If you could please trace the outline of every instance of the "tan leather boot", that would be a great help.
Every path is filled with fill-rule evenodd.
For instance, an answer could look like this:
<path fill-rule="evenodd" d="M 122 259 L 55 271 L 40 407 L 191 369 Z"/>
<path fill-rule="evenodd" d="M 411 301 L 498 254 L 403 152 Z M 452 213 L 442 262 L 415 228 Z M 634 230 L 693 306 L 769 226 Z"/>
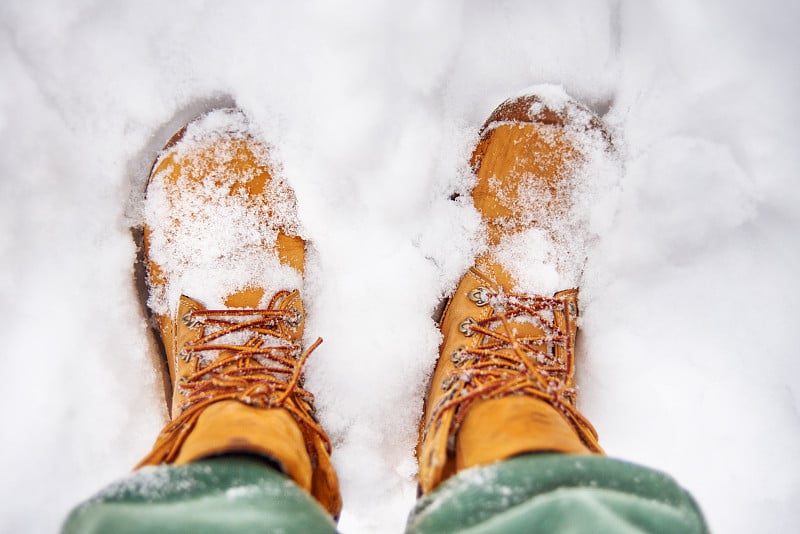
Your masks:
<path fill-rule="evenodd" d="M 164 427 L 152 450 L 137 467 L 165 463 L 183 464 L 207 457 L 231 454 L 252 454 L 266 457 L 318 500 L 336 518 L 342 504 L 337 479 L 330 460 L 331 445 L 328 437 L 314 417 L 313 395 L 303 388 L 302 364 L 321 340 L 303 349 L 304 307 L 299 291 L 304 266 L 305 242 L 297 236 L 294 194 L 288 185 L 273 174 L 267 147 L 249 133 L 246 117 L 237 110 L 216 110 L 192 122 L 171 139 L 153 167 L 148 185 L 145 213 L 145 256 L 150 294 L 148 305 L 156 317 L 173 387 L 170 422 Z"/>
<path fill-rule="evenodd" d="M 443 480 L 465 468 L 488 464 L 528 452 L 601 453 L 594 427 L 576 410 L 575 367 L 574 357 L 578 315 L 578 291 L 575 287 L 585 258 L 570 257 L 569 247 L 577 230 L 570 220 L 587 146 L 610 148 L 608 138 L 599 121 L 585 108 L 563 97 L 554 108 L 535 95 L 505 101 L 487 120 L 471 161 L 477 180 L 471 196 L 487 227 L 488 251 L 477 258 L 475 265 L 464 275 L 443 313 L 440 325 L 444 338 L 426 402 L 418 449 L 420 491 L 429 493 Z M 508 250 L 524 232 L 536 232 L 552 249 L 546 259 L 566 286 L 552 296 L 521 293 L 517 288 L 519 267 L 506 260 L 521 250 Z"/>

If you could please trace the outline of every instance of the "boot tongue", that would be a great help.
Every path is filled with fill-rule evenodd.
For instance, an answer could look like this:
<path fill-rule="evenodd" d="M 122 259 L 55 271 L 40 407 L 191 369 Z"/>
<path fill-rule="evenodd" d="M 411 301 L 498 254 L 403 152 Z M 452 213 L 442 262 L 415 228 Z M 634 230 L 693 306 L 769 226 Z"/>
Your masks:
<path fill-rule="evenodd" d="M 224 303 L 225 307 L 230 308 L 246 308 L 255 309 L 259 308 L 260 303 L 264 295 L 264 290 L 261 288 L 246 288 L 228 295 Z"/>

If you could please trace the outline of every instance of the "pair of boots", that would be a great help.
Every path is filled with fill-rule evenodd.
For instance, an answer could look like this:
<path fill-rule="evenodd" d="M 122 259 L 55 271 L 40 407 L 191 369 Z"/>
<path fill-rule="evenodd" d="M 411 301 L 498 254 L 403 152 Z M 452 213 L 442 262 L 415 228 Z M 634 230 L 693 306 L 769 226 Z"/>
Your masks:
<path fill-rule="evenodd" d="M 245 116 L 237 110 L 216 110 L 193 121 L 169 141 L 151 171 L 145 206 L 144 248 L 150 294 L 148 304 L 157 322 L 172 382 L 171 418 L 140 465 L 187 464 L 206 458 L 228 455 L 254 455 L 266 459 L 308 492 L 335 518 L 342 505 L 336 476 L 330 458 L 331 442 L 314 414 L 314 395 L 303 387 L 303 365 L 321 340 L 304 346 L 304 305 L 301 293 L 306 243 L 299 237 L 294 195 L 266 146 L 250 132 Z M 443 340 L 422 416 L 417 450 L 420 492 L 426 494 L 457 472 L 531 452 L 601 453 L 594 427 L 576 410 L 575 346 L 578 318 L 578 281 L 585 256 L 586 230 L 575 212 L 588 148 L 612 150 L 603 125 L 586 108 L 569 99 L 529 95 L 504 102 L 486 121 L 471 160 L 476 179 L 471 197 L 485 224 L 487 247 L 462 278 L 439 320 Z M 538 267 L 546 281 L 530 281 L 524 248 L 534 243 L 547 249 Z"/>

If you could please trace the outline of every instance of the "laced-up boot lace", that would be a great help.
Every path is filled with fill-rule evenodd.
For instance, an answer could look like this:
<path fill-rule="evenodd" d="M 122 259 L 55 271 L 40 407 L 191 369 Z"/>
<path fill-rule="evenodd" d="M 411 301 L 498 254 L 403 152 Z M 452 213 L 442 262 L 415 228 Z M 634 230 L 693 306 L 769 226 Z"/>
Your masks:
<path fill-rule="evenodd" d="M 275 304 L 290 294 L 287 290 L 275 295 L 266 309 L 192 310 L 183 317 L 185 323 L 204 329 L 202 337 L 182 348 L 181 357 L 186 361 L 194 360 L 195 372 L 179 380 L 177 386 L 184 394 L 181 412 L 162 430 L 150 454 L 141 461 L 139 466 L 173 462 L 178 455 L 180 448 L 205 408 L 216 402 L 232 400 L 257 408 L 282 408 L 288 411 L 297 422 L 304 436 L 309 452 L 313 457 L 315 448 L 311 444 L 315 437 L 320 438 L 329 453 L 331 449 L 329 438 L 314 417 L 313 395 L 302 387 L 302 368 L 310 353 L 323 341 L 319 338 L 305 350 L 290 334 L 300 319 L 298 312 L 292 309 L 277 309 Z"/>
<path fill-rule="evenodd" d="M 470 348 L 460 348 L 450 356 L 454 368 L 445 376 L 442 386 L 445 394 L 433 409 L 424 431 L 425 434 L 436 425 L 447 411 L 455 411 L 448 434 L 454 436 L 473 403 L 482 400 L 517 395 L 531 396 L 543 400 L 561 412 L 590 450 L 602 453 L 596 431 L 588 420 L 576 409 L 576 391 L 574 385 L 574 336 L 571 331 L 578 315 L 573 302 L 567 298 L 520 295 L 486 291 L 486 296 L 494 311 L 492 315 L 480 321 L 469 321 L 461 327 L 467 336 L 478 335 L 483 336 L 482 343 Z M 521 323 L 529 323 L 536 327 L 531 335 L 519 336 L 517 326 Z"/>

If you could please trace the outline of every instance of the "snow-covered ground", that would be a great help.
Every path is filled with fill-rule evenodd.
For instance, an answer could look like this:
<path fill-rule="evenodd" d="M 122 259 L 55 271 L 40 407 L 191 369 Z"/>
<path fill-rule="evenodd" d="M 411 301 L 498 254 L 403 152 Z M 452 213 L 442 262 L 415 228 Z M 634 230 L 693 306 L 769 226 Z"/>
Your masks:
<path fill-rule="evenodd" d="M 716 533 L 787 532 L 800 530 L 800 387 L 795 322 L 799 317 L 800 225 L 798 69 L 800 4 L 789 1 L 674 0 L 313 2 L 3 1 L 0 8 L 0 282 L 3 351 L 0 532 L 54 532 L 71 506 L 123 475 L 147 452 L 166 417 L 154 345 L 132 280 L 136 250 L 129 228 L 140 221 L 142 187 L 152 158 L 173 131 L 202 110 L 233 103 L 245 110 L 275 148 L 297 193 L 301 221 L 315 248 L 308 281 L 309 334 L 326 340 L 309 361 L 307 385 L 317 394 L 322 420 L 334 440 L 345 505 L 340 527 L 343 532 L 400 532 L 415 495 L 413 448 L 423 389 L 440 340 L 429 313 L 470 262 L 473 212 L 446 199 L 465 178 L 465 165 L 480 124 L 498 103 L 534 83 L 556 83 L 603 115 L 622 145 L 625 165 L 616 214 L 589 258 L 582 294 L 581 405 L 610 454 L 669 471 L 695 494 Z"/>

